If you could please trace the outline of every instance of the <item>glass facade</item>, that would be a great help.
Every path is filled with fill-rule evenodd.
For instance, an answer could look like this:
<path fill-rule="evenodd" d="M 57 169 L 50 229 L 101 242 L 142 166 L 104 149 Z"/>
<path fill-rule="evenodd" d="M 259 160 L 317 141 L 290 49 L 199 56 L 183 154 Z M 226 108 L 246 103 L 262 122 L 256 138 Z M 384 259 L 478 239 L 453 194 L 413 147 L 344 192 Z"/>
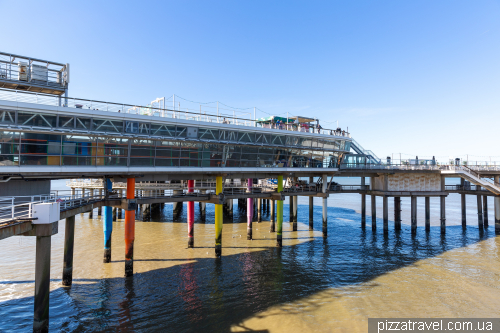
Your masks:
<path fill-rule="evenodd" d="M 264 133 L 256 129 L 252 131 L 248 128 L 241 130 L 207 128 L 122 120 L 62 115 L 20 111 L 0 110 L 0 124 L 29 126 L 28 132 L 18 131 L 0 131 L 0 166 L 25 165 L 95 166 L 192 167 L 291 167 L 314 168 L 337 168 L 339 162 L 350 148 L 350 142 L 338 137 L 315 138 L 306 136 L 297 131 L 291 135 L 284 135 L 280 133 Z M 44 133 L 51 129 L 59 129 L 73 134 L 62 134 Z M 128 137 L 132 134 L 145 138 Z"/>

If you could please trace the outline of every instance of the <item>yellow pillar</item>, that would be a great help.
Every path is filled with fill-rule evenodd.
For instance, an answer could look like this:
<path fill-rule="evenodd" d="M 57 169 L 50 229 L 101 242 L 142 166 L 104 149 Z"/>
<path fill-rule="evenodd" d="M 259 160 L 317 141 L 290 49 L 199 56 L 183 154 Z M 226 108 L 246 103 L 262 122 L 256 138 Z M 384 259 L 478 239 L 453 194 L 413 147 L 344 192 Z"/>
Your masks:
<path fill-rule="evenodd" d="M 215 204 L 215 255 L 219 257 L 221 254 L 221 239 L 222 235 L 223 217 L 222 204 Z M 223 191 L 222 176 L 218 176 L 216 179 L 216 194 L 218 195 L 222 193 Z"/>

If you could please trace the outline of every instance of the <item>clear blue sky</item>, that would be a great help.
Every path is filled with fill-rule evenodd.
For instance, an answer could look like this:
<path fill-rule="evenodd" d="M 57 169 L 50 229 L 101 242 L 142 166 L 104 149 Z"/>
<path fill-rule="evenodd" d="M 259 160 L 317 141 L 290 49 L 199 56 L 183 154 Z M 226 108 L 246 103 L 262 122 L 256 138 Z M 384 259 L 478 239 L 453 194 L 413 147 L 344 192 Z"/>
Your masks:
<path fill-rule="evenodd" d="M 324 121 L 323 127 L 336 126 L 325 122 L 338 120 L 366 148 L 374 150 L 380 157 L 399 153 L 417 155 L 454 156 L 458 155 L 493 156 L 500 162 L 500 0 L 322 1 L 28 1 L 21 2 L 0 0 L 1 28 L 0 47 L 3 51 L 71 64 L 70 96 L 128 103 L 146 104 L 157 97 L 175 94 L 191 100 L 205 102 L 218 101 L 237 107 L 256 107 L 272 114 L 286 113 L 317 117 Z"/>

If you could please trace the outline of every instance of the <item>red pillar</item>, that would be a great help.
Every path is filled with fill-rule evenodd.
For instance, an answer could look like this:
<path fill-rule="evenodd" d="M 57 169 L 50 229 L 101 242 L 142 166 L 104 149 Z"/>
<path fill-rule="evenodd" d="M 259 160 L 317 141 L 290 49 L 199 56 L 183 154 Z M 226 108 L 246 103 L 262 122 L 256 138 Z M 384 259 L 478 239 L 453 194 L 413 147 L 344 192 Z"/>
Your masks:
<path fill-rule="evenodd" d="M 135 210 L 126 210 L 125 213 L 125 276 L 133 276 L 133 251 L 135 235 Z M 127 178 L 127 192 L 126 199 L 134 199 L 135 195 L 135 178 Z"/>
<path fill-rule="evenodd" d="M 187 212 L 188 234 L 188 248 L 190 248 L 194 247 L 194 201 L 188 201 L 187 204 Z M 188 180 L 188 193 L 190 193 L 194 192 L 194 180 Z"/>

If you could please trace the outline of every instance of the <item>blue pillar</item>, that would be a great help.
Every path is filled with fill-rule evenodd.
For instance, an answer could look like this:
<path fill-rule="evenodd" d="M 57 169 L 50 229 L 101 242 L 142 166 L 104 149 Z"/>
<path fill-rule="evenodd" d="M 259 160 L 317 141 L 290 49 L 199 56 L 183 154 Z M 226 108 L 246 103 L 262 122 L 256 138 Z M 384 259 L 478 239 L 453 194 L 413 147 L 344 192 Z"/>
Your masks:
<path fill-rule="evenodd" d="M 113 227 L 113 219 L 112 212 L 113 208 L 109 206 L 104 206 L 103 213 L 103 221 L 104 243 L 104 257 L 103 262 L 108 264 L 111 260 L 111 238 Z M 105 193 L 112 190 L 112 183 L 110 179 L 106 178 L 105 181 Z M 107 199 L 107 195 L 106 196 Z"/>

